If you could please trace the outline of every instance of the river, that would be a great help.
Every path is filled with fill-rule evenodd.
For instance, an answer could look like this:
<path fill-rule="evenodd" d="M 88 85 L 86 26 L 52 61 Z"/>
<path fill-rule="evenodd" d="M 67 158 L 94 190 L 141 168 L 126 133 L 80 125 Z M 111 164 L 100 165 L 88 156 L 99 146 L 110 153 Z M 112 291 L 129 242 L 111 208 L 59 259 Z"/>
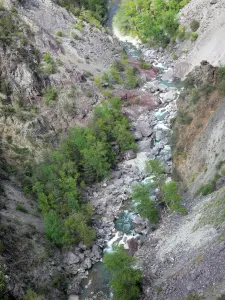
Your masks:
<path fill-rule="evenodd" d="M 87 300 L 91 299 L 102 300 L 112 300 L 113 298 L 112 292 L 110 286 L 109 287 L 110 276 L 109 272 L 105 270 L 102 262 L 98 262 L 92 266 L 89 272 L 88 278 L 84 279 L 81 284 L 83 291 L 82 295 L 78 296 L 70 296 L 68 300 Z M 129 238 L 138 236 L 133 227 L 132 218 L 134 214 L 132 211 L 132 207 L 128 205 L 130 207 L 121 209 L 121 213 L 115 223 L 116 233 L 111 240 L 109 240 L 104 250 L 105 251 L 112 251 L 112 246 L 115 242 L 123 243 L 127 247 L 126 242 Z M 119 39 L 129 58 L 133 60 L 138 58 L 142 53 L 136 46 L 138 41 L 128 37 L 122 37 L 117 29 L 113 28 L 113 18 L 118 8 L 120 0 L 112 0 L 109 6 L 108 20 L 107 25 Z M 164 130 L 169 130 L 169 124 L 170 118 L 174 117 L 176 110 L 176 106 L 174 101 L 170 102 L 167 102 L 159 108 L 154 109 L 151 113 L 154 117 L 156 121 L 156 125 L 154 122 L 155 129 Z M 168 89 L 175 93 L 180 93 L 175 88 L 179 88 L 179 84 L 166 81 L 161 79 L 162 74 L 154 80 L 154 84 L 156 84 L 164 86 L 165 91 L 158 91 L 165 94 L 166 89 Z M 170 169 L 172 164 L 171 159 L 171 150 L 169 144 L 169 137 L 167 143 L 163 142 L 162 149 L 160 151 L 164 153 L 162 159 L 165 157 L 169 157 L 169 159 L 165 159 L 165 163 Z M 158 149 L 161 141 L 156 139 L 155 143 L 148 152 L 141 152 L 139 156 L 143 161 L 147 158 L 154 149 Z M 140 168 L 140 161 L 134 159 L 133 164 Z M 154 157 L 161 158 L 157 153 Z M 148 141 L 148 137 L 144 140 Z M 146 155 L 140 155 L 144 153 Z M 144 163 L 142 160 L 142 166 Z M 154 194 L 150 196 L 154 196 Z"/>

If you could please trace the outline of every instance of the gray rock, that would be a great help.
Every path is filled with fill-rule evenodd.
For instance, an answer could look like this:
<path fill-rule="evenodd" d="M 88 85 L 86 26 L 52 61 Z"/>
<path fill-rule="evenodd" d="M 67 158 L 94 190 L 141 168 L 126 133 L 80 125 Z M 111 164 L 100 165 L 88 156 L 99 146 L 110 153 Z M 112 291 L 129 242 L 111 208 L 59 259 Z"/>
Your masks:
<path fill-rule="evenodd" d="M 120 179 L 122 175 L 121 171 L 113 171 L 111 175 L 111 176 L 112 179 L 117 178 L 115 179 Z"/>
<path fill-rule="evenodd" d="M 138 132 L 139 130 L 144 137 L 149 137 L 153 132 L 153 131 L 150 126 L 148 122 L 143 122 L 139 124 L 137 128 L 138 128 Z"/>
<path fill-rule="evenodd" d="M 211 4 L 216 4 L 217 2 L 217 0 L 211 0 L 210 3 Z"/>
<path fill-rule="evenodd" d="M 73 253 L 72 252 L 68 252 L 67 256 L 65 260 L 65 262 L 69 265 L 75 264 L 79 262 L 80 260 L 79 256 L 77 256 Z"/>
<path fill-rule="evenodd" d="M 101 257 L 101 252 L 102 252 L 99 246 L 95 244 L 94 244 L 92 248 L 92 253 L 95 258 L 100 259 Z"/>
<path fill-rule="evenodd" d="M 126 160 L 130 160 L 136 158 L 137 155 L 135 151 L 133 150 L 129 150 L 125 152 L 124 155 L 124 159 Z"/>
<path fill-rule="evenodd" d="M 90 269 L 92 265 L 91 259 L 90 258 L 86 258 L 82 264 L 82 266 L 86 269 Z"/>
<path fill-rule="evenodd" d="M 216 181 L 216 190 L 220 189 L 222 187 L 225 185 L 225 176 L 224 176 L 220 178 Z"/>
<path fill-rule="evenodd" d="M 138 142 L 138 151 L 141 152 L 149 152 L 151 144 L 151 140 L 149 139 L 147 140 L 145 140 Z"/>
<path fill-rule="evenodd" d="M 138 131 L 135 131 L 134 133 L 134 137 L 135 141 L 138 141 L 142 139 L 142 133 Z"/>

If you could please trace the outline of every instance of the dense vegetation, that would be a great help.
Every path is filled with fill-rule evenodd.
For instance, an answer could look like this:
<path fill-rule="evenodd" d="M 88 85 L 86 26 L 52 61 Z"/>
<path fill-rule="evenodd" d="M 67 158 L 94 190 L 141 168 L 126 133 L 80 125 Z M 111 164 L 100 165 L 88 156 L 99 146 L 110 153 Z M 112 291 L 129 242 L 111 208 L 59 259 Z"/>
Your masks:
<path fill-rule="evenodd" d="M 185 208 L 181 206 L 182 199 L 178 192 L 178 187 L 176 181 L 171 181 L 166 183 L 166 174 L 163 165 L 158 159 L 147 161 L 146 168 L 149 177 L 147 181 L 137 184 L 133 186 L 131 196 L 134 201 L 136 205 L 137 212 L 143 217 L 148 219 L 151 223 L 155 224 L 158 222 L 159 214 L 158 204 L 161 203 L 165 204 L 168 209 L 172 212 L 177 211 L 185 214 Z M 151 200 L 151 193 L 157 188 L 160 192 L 156 200 Z"/>
<path fill-rule="evenodd" d="M 113 252 L 105 254 L 103 261 L 105 269 L 109 270 L 112 274 L 112 279 L 109 284 L 112 286 L 115 300 L 127 300 L 136 299 L 140 294 L 140 283 L 142 278 L 141 271 L 135 267 L 135 258 L 127 255 L 126 251 L 122 245 L 120 246 L 114 246 Z"/>
<path fill-rule="evenodd" d="M 123 34 L 128 34 L 134 36 L 138 36 L 143 42 L 147 42 L 152 44 L 161 44 L 165 47 L 171 40 L 175 40 L 178 34 L 179 30 L 179 24 L 177 19 L 177 15 L 179 11 L 179 9 L 189 2 L 189 0 L 170 0 L 166 1 L 162 0 L 142 0 L 136 1 L 130 0 L 126 0 L 121 2 L 120 8 L 115 18 L 115 22 L 118 27 Z"/>
<path fill-rule="evenodd" d="M 45 154 L 43 161 L 32 168 L 31 174 L 27 174 L 26 190 L 31 191 L 37 195 L 38 199 L 39 208 L 44 217 L 45 230 L 47 238 L 59 246 L 66 245 L 82 241 L 89 245 L 95 237 L 95 233 L 91 226 L 91 222 L 93 210 L 90 204 L 84 203 L 82 195 L 82 191 L 85 185 L 100 180 L 107 175 L 110 169 L 116 163 L 116 153 L 112 145 L 114 142 L 119 148 L 121 152 L 135 147 L 134 139 L 129 130 L 130 125 L 127 119 L 122 115 L 121 103 L 120 99 L 113 98 L 104 103 L 100 106 L 96 106 L 94 110 L 93 117 L 90 121 L 87 127 L 76 127 L 70 130 L 67 138 L 62 142 L 57 151 L 53 151 Z"/>
<path fill-rule="evenodd" d="M 57 3 L 62 6 L 66 8 L 67 10 L 71 12 L 76 16 L 81 16 L 83 17 L 91 20 L 93 18 L 97 20 L 102 23 L 104 21 L 107 10 L 107 1 L 101 0 L 57 0 Z"/>

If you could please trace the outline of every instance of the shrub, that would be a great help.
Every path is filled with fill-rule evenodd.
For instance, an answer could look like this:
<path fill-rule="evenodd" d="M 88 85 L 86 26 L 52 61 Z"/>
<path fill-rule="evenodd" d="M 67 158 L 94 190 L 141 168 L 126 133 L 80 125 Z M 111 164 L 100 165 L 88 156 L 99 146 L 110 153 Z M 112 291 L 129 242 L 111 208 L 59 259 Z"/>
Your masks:
<path fill-rule="evenodd" d="M 193 118 L 192 116 L 187 115 L 187 113 L 181 112 L 180 113 L 179 111 L 178 116 L 177 118 L 179 122 L 185 125 L 188 125 L 192 122 Z"/>
<path fill-rule="evenodd" d="M 62 37 L 64 35 L 62 31 L 60 30 L 56 32 L 56 35 L 60 37 Z"/>
<path fill-rule="evenodd" d="M 112 92 L 110 90 L 106 89 L 105 89 L 101 91 L 102 95 L 106 98 L 108 98 L 112 97 Z"/>
<path fill-rule="evenodd" d="M 225 79 L 222 79 L 219 84 L 219 89 L 222 94 L 225 94 Z"/>
<path fill-rule="evenodd" d="M 48 87 L 46 88 L 45 88 L 43 93 L 44 99 L 46 104 L 49 105 L 53 103 L 57 98 L 57 92 L 55 88 L 53 87 Z"/>
<path fill-rule="evenodd" d="M 140 61 L 140 67 L 143 69 L 151 69 L 152 68 L 152 64 L 148 62 L 145 62 L 142 58 Z"/>
<path fill-rule="evenodd" d="M 125 83 L 125 87 L 128 89 L 132 89 L 136 88 L 139 82 L 139 79 L 136 74 L 136 69 L 132 67 L 127 67 L 125 71 L 126 75 Z"/>
<path fill-rule="evenodd" d="M 195 32 L 191 34 L 191 40 L 192 42 L 196 40 L 198 37 L 198 33 L 195 33 Z"/>
<path fill-rule="evenodd" d="M 43 300 L 43 297 L 42 296 L 38 296 L 32 289 L 29 289 L 25 295 L 24 294 L 23 300 Z"/>
<path fill-rule="evenodd" d="M 102 87 L 102 78 L 100 76 L 96 75 L 94 77 L 94 86 L 97 87 Z"/>
<path fill-rule="evenodd" d="M 51 210 L 45 214 L 44 219 L 44 226 L 46 237 L 55 244 L 55 245 L 60 246 L 63 244 L 63 237 L 62 224 L 59 216 L 56 211 Z"/>
<path fill-rule="evenodd" d="M 162 186 L 163 196 L 163 200 L 166 205 L 171 212 L 176 211 L 183 213 L 187 213 L 186 212 L 185 208 L 181 206 L 181 203 L 182 199 L 178 192 L 178 187 L 176 182 L 174 181 L 170 181 Z"/>
<path fill-rule="evenodd" d="M 209 96 L 215 89 L 216 88 L 212 85 L 206 84 L 201 87 L 201 91 L 205 96 Z"/>
<path fill-rule="evenodd" d="M 135 201 L 137 212 L 143 217 L 148 219 L 150 223 L 156 224 L 158 221 L 158 212 L 156 206 L 156 202 L 150 199 L 150 196 L 149 191 L 151 187 L 151 185 L 149 184 L 145 184 L 141 183 L 136 185 L 132 188 L 131 198 Z"/>
<path fill-rule="evenodd" d="M 190 24 L 190 27 L 193 32 L 196 32 L 198 29 L 200 25 L 199 21 L 195 20 L 192 20 Z"/>
<path fill-rule="evenodd" d="M 194 105 L 195 104 L 196 104 L 200 98 L 200 95 L 198 90 L 196 89 L 192 89 L 191 94 L 191 99 Z"/>
<path fill-rule="evenodd" d="M 110 75 L 112 79 L 115 83 L 121 84 L 122 82 L 122 80 L 121 75 L 119 70 L 113 66 L 110 68 Z"/>
<path fill-rule="evenodd" d="M 19 211 L 26 213 L 28 213 L 28 210 L 22 205 L 24 204 L 18 203 L 16 207 L 16 210 Z"/>
<path fill-rule="evenodd" d="M 197 193 L 198 194 L 203 194 L 201 195 L 205 196 L 212 193 L 214 190 L 214 185 L 211 183 L 203 185 L 199 188 L 199 189 Z"/>
<path fill-rule="evenodd" d="M 136 299 L 140 294 L 140 285 L 142 277 L 140 270 L 135 268 L 135 258 L 127 255 L 126 251 L 123 246 L 114 246 L 113 252 L 105 254 L 103 259 L 104 267 L 112 273 L 112 280 L 109 282 L 112 287 L 115 300 L 127 300 Z"/>
<path fill-rule="evenodd" d="M 4 269 L 1 268 L 0 271 L 0 291 L 4 291 L 6 287 L 5 277 L 5 273 Z"/>

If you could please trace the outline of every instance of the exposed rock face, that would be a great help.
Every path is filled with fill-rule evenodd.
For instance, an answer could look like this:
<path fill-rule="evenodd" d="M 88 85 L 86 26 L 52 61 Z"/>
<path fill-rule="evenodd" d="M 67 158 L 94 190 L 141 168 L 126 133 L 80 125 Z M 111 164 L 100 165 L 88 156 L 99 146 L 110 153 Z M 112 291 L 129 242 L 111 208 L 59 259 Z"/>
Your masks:
<path fill-rule="evenodd" d="M 200 25 L 197 31 L 198 36 L 197 40 L 193 42 L 190 40 L 182 42 L 178 41 L 178 45 L 174 48 L 178 58 L 178 63 L 175 63 L 175 70 L 176 68 L 175 76 L 182 78 L 188 73 L 204 59 L 216 66 L 225 64 L 225 56 L 224 51 L 225 43 L 224 39 L 225 29 L 225 21 L 223 17 L 225 12 L 224 0 L 207 1 L 209 0 L 191 0 L 180 12 L 180 16 L 179 21 L 181 25 L 186 27 L 186 31 L 191 31 L 190 26 L 192 20 L 197 20 L 200 24 Z M 188 53 L 184 52 L 188 49 Z"/>

